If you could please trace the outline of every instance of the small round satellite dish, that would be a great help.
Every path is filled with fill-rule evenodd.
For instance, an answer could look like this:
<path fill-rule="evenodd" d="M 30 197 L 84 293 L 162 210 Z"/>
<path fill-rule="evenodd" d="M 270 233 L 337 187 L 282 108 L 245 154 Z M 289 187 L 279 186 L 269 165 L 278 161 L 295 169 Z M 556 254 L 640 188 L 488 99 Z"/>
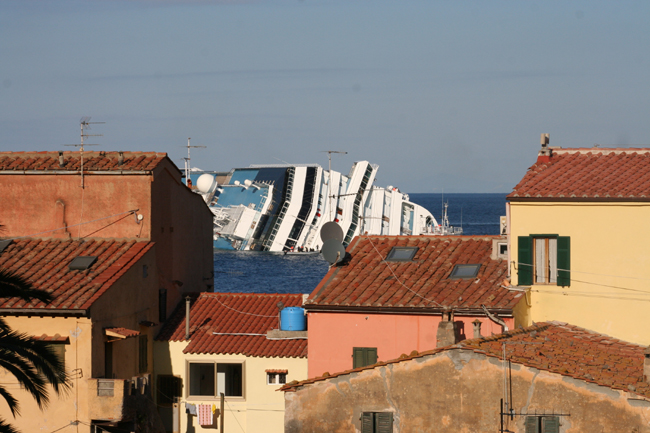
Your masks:
<path fill-rule="evenodd" d="M 327 262 L 328 261 L 332 265 L 341 261 L 342 261 L 346 254 L 345 249 L 342 244 L 338 239 L 329 239 L 323 243 L 321 253 Z"/>
<path fill-rule="evenodd" d="M 332 239 L 336 239 L 340 244 L 343 240 L 343 232 L 341 227 L 335 222 L 331 221 L 326 223 L 322 227 L 320 231 L 320 236 L 322 241 L 325 242 Z"/>

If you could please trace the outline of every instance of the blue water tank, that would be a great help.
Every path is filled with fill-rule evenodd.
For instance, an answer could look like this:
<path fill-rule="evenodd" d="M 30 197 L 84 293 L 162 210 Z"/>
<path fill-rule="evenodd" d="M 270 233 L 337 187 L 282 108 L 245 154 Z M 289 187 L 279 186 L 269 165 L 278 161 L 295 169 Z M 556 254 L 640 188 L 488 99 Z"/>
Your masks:
<path fill-rule="evenodd" d="M 304 309 L 300 307 L 287 307 L 282 309 L 280 315 L 281 322 L 280 326 L 280 330 L 285 331 L 306 331 L 306 318 L 304 313 Z"/>

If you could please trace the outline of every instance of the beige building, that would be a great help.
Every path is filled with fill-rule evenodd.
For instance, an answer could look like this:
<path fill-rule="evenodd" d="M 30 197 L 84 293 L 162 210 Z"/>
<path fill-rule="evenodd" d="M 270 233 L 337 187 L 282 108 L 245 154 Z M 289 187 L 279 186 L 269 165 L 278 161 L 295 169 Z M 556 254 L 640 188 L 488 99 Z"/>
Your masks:
<path fill-rule="evenodd" d="M 632 148 L 581 148 L 565 149 L 549 146 L 544 135 L 537 161 L 508 196 L 511 274 L 513 284 L 526 292 L 527 308 L 521 310 L 517 322 L 525 325 L 546 320 L 562 320 L 599 332 L 641 344 L 650 344 L 650 316 L 646 313 L 650 302 L 649 274 L 650 254 L 647 249 L 650 242 L 650 149 Z"/>
<path fill-rule="evenodd" d="M 158 432 L 163 430 L 156 408 L 151 402 L 151 378 L 155 361 L 152 354 L 152 341 L 168 314 L 185 293 L 211 290 L 213 283 L 212 215 L 200 196 L 191 192 L 181 181 L 181 173 L 164 152 L 85 152 L 82 164 L 79 152 L 0 152 L 0 192 L 4 205 L 0 207 L 0 223 L 3 227 L 0 242 L 0 267 L 24 276 L 35 287 L 51 293 L 55 300 L 48 304 L 5 299 L 0 303 L 0 314 L 12 328 L 50 342 L 64 358 L 72 383 L 71 392 L 60 397 L 53 396 L 51 405 L 43 413 L 7 372 L 0 372 L 3 382 L 20 403 L 22 416 L 14 419 L 5 405 L 0 405 L 0 415 L 22 431 L 94 432 L 95 426 L 118 431 Z"/>
<path fill-rule="evenodd" d="M 307 378 L 307 332 L 279 332 L 279 302 L 285 307 L 298 307 L 302 305 L 304 295 L 296 294 L 212 293 L 202 293 L 191 298 L 188 320 L 185 301 L 180 305 L 156 339 L 154 346 L 154 356 L 156 360 L 156 400 L 167 432 L 197 433 L 215 431 L 223 420 L 225 431 L 240 432 L 284 432 L 284 397 L 278 390 L 284 383 Z M 212 416 L 207 419 L 200 417 L 202 408 L 214 409 Z M 220 416 L 222 392 L 224 396 L 224 416 Z"/>
<path fill-rule="evenodd" d="M 373 365 L 284 385 L 286 406 L 285 433 L 313 432 L 408 433 L 432 432 L 443 433 L 471 432 L 476 433 L 512 432 L 517 433 L 650 432 L 650 385 L 648 381 L 650 366 L 647 347 L 628 343 L 561 322 L 543 322 L 530 327 L 488 337 L 465 340 L 457 344 L 422 352 L 413 351 L 398 358 Z"/>

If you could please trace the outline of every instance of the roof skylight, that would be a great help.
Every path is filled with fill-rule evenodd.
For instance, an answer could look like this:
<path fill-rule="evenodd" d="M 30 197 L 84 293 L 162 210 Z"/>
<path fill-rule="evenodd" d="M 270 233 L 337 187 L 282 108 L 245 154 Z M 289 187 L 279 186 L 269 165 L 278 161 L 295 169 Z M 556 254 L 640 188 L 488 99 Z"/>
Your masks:
<path fill-rule="evenodd" d="M 411 261 L 414 257 L 418 250 L 418 247 L 393 247 L 385 260 L 390 261 Z"/>
<path fill-rule="evenodd" d="M 471 279 L 476 278 L 477 275 L 481 266 L 480 264 L 456 264 L 449 277 L 451 279 Z"/>
<path fill-rule="evenodd" d="M 86 270 L 92 266 L 97 260 L 97 257 L 93 256 L 78 256 L 72 260 L 69 266 L 69 270 Z"/>

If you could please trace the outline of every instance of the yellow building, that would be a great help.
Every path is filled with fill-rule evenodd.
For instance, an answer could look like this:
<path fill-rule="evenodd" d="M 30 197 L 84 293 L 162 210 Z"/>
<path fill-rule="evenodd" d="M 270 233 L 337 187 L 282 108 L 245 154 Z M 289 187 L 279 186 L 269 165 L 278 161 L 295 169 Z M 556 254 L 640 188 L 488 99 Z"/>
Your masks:
<path fill-rule="evenodd" d="M 158 280 L 156 272 L 154 243 L 104 239 L 68 240 L 26 238 L 1 242 L 0 267 L 28 278 L 35 288 L 50 292 L 54 298 L 48 305 L 38 301 L 27 302 L 14 298 L 3 298 L 0 303 L 0 314 L 11 328 L 50 343 L 62 358 L 71 382 L 71 390 L 58 397 L 50 392 L 50 405 L 41 412 L 36 403 L 9 372 L 0 369 L 0 379 L 5 387 L 20 403 L 20 415 L 14 419 L 4 401 L 0 406 L 0 416 L 23 432 L 53 431 L 68 432 L 94 432 L 96 427 L 116 427 L 133 431 L 157 431 L 134 426 L 137 418 L 150 421 L 151 426 L 160 425 L 155 409 L 150 403 L 150 377 L 153 370 L 152 343 L 158 311 L 156 307 Z"/>
<path fill-rule="evenodd" d="M 307 379 L 307 332 L 279 331 L 279 302 L 285 307 L 300 307 L 303 302 L 303 294 L 202 293 L 180 305 L 163 328 L 154 345 L 154 355 L 156 362 L 156 401 L 167 432 L 211 432 L 218 428 L 223 419 L 225 432 L 284 432 L 284 395 L 277 390 L 287 382 Z M 210 417 L 202 417 L 200 411 L 207 408 L 214 412 Z M 222 392 L 225 417 L 220 417 Z"/>
<path fill-rule="evenodd" d="M 650 149 L 592 148 L 565 149 L 548 146 L 548 135 L 543 135 L 538 159 L 508 197 L 508 222 L 512 283 L 527 291 L 527 307 L 518 311 L 517 322 L 525 326 L 541 321 L 560 320 L 628 341 L 646 345 L 650 343 L 650 316 L 646 313 L 650 303 L 650 175 Z"/>

